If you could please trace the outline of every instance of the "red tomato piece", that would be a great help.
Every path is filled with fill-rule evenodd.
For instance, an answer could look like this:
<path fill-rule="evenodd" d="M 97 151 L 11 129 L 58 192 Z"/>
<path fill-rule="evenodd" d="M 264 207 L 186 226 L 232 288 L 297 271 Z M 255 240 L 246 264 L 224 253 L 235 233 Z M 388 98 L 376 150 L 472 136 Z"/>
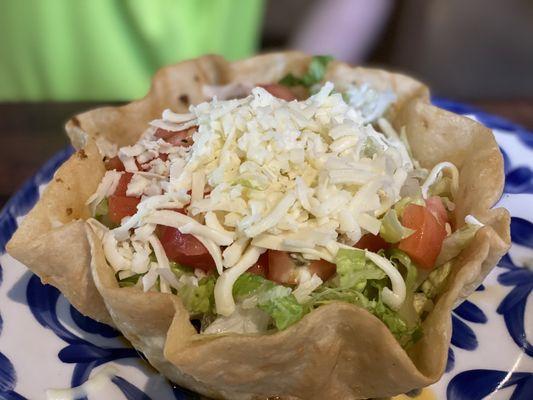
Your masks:
<path fill-rule="evenodd" d="M 114 157 L 109 159 L 105 161 L 105 166 L 106 170 L 124 171 L 125 169 L 124 165 L 117 155 Z"/>
<path fill-rule="evenodd" d="M 297 284 L 297 278 L 296 266 L 295 264 L 287 252 L 273 250 L 269 250 L 268 253 L 269 265 L 269 269 L 267 277 L 270 280 L 279 283 L 293 285 Z"/>
<path fill-rule="evenodd" d="M 293 258 L 290 257 L 289 253 L 281 251 L 268 250 L 269 257 L 268 261 L 269 265 L 267 277 L 268 279 L 281 284 L 289 285 L 293 285 L 297 284 L 298 280 L 297 266 Z M 311 261 L 307 266 L 311 274 L 316 274 L 324 281 L 330 278 L 336 271 L 336 267 L 335 265 L 323 260 L 317 260 L 315 261 Z"/>
<path fill-rule="evenodd" d="M 120 224 L 121 221 L 124 217 L 134 215 L 137 211 L 137 206 L 140 202 L 140 198 L 121 196 L 117 195 L 113 195 L 108 198 L 108 214 L 109 220 L 116 224 Z"/>
<path fill-rule="evenodd" d="M 322 260 L 316 260 L 311 262 L 308 267 L 309 271 L 311 275 L 315 274 L 320 277 L 324 281 L 325 281 L 332 277 L 336 272 L 336 265 L 321 259 Z"/>
<path fill-rule="evenodd" d="M 187 147 L 193 145 L 193 141 L 192 134 L 196 131 L 197 127 L 192 127 L 187 129 L 179 131 L 170 131 L 159 128 L 156 131 L 154 135 L 158 138 L 160 138 L 173 145 L 174 146 L 180 146 Z"/>
<path fill-rule="evenodd" d="M 379 236 L 368 233 L 362 236 L 360 240 L 353 246 L 360 249 L 365 249 L 373 252 L 377 252 L 382 249 L 387 249 L 391 245 Z"/>
<path fill-rule="evenodd" d="M 413 261 L 421 268 L 429 270 L 433 268 L 437 257 L 440 252 L 444 238 L 446 237 L 446 231 L 444 225 L 440 223 L 434 215 L 425 207 L 414 204 L 409 204 L 405 209 L 402 216 L 402 225 L 416 231 L 412 234 L 399 242 L 398 248 L 408 254 Z"/>
<path fill-rule="evenodd" d="M 246 271 L 249 273 L 259 275 L 265 277 L 268 275 L 269 263 L 268 251 L 262 254 L 259 258 L 255 265 L 251 267 Z"/>
<path fill-rule="evenodd" d="M 442 200 L 439 196 L 432 196 L 426 200 L 426 205 L 427 209 L 431 212 L 440 223 L 444 225 L 448 220 L 448 214 Z"/>
<path fill-rule="evenodd" d="M 162 245 L 168 258 L 173 261 L 192 268 L 198 268 L 208 272 L 215 270 L 216 266 L 214 261 L 206 248 L 200 241 L 190 234 L 184 234 L 175 228 L 164 226 L 158 226 L 158 235 Z"/>
<path fill-rule="evenodd" d="M 133 176 L 133 174 L 129 172 L 123 172 L 114 193 L 115 196 L 126 196 L 127 187 Z"/>
<path fill-rule="evenodd" d="M 296 100 L 297 98 L 293 92 L 292 91 L 292 90 L 285 86 L 280 84 L 262 84 L 257 86 L 264 88 L 272 95 L 278 98 L 288 101 Z"/>

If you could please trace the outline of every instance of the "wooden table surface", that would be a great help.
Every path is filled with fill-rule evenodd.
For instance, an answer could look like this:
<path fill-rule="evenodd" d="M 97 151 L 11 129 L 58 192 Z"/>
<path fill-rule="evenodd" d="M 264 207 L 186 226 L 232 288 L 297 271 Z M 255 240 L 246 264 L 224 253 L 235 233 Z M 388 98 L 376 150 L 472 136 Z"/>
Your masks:
<path fill-rule="evenodd" d="M 68 145 L 68 140 L 64 132 L 63 125 L 74 114 L 103 105 L 105 103 L 83 103 L 79 102 L 59 103 L 45 102 L 47 103 L 0 103 L 0 207 L 4 205 L 11 195 L 21 186 L 23 182 L 34 174 L 45 161 L 58 151 Z M 504 117 L 533 131 L 533 99 L 529 100 L 491 101 L 478 101 L 469 103 L 488 112 Z"/>

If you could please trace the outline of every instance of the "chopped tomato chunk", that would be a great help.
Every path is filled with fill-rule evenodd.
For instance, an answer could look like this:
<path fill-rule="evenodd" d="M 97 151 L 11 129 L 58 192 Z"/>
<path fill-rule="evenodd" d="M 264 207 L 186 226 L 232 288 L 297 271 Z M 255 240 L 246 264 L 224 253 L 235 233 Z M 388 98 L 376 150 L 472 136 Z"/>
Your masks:
<path fill-rule="evenodd" d="M 192 134 L 196 131 L 197 127 L 192 127 L 187 129 L 179 131 L 170 131 L 159 128 L 156 131 L 154 135 L 158 138 L 160 138 L 173 145 L 174 146 L 180 146 L 187 147 L 193 145 L 193 141 Z"/>
<path fill-rule="evenodd" d="M 120 224 L 121 221 L 124 217 L 134 215 L 137 211 L 137 206 L 140 202 L 140 198 L 122 196 L 118 195 L 113 195 L 108 198 L 108 208 L 109 206 L 108 216 L 110 221 L 116 224 Z"/>
<path fill-rule="evenodd" d="M 123 172 L 118 184 L 115 190 L 114 195 L 117 196 L 126 196 L 127 189 L 128 185 L 131 180 L 133 176 L 133 174 L 128 172 Z"/>
<path fill-rule="evenodd" d="M 298 283 L 298 267 L 295 260 L 287 252 L 270 250 L 268 252 L 268 262 L 269 264 L 267 277 L 268 279 L 281 284 L 290 285 L 294 285 Z M 336 271 L 336 267 L 335 265 L 323 260 L 316 260 L 314 261 L 310 261 L 307 267 L 311 274 L 316 274 L 324 281 L 330 278 Z"/>
<path fill-rule="evenodd" d="M 315 274 L 323 280 L 321 281 L 325 281 L 332 277 L 336 272 L 336 265 L 321 259 L 317 260 L 311 262 L 308 267 L 309 271 L 311 275 Z"/>
<path fill-rule="evenodd" d="M 268 91 L 269 93 L 278 98 L 288 101 L 296 100 L 297 98 L 293 92 L 292 91 L 292 90 L 285 86 L 280 84 L 260 84 L 262 85 L 257 85 Z"/>
<path fill-rule="evenodd" d="M 270 250 L 268 251 L 269 265 L 269 269 L 267 278 L 272 281 L 283 284 L 293 285 L 297 284 L 298 276 L 297 277 L 296 265 L 290 257 L 288 253 L 282 251 Z"/>
<path fill-rule="evenodd" d="M 178 229 L 165 226 L 158 226 L 157 233 L 166 254 L 169 259 L 183 265 L 193 268 L 198 268 L 208 272 L 215 270 L 216 266 L 214 261 L 210 254 L 203 244 L 197 239 L 193 235 L 181 233 Z"/>
<path fill-rule="evenodd" d="M 399 242 L 398 248 L 408 254 L 415 263 L 420 267 L 428 270 L 434 268 L 436 259 L 441 249 L 443 240 L 446 236 L 446 232 L 444 224 L 440 223 L 428 208 L 414 204 L 409 204 L 405 209 L 402 216 L 402 225 L 416 231 L 412 234 Z"/>
<path fill-rule="evenodd" d="M 247 272 L 265 277 L 267 277 L 268 273 L 269 265 L 269 261 L 268 252 L 264 252 L 259 258 L 255 265 L 254 265 L 247 270 Z"/>
<path fill-rule="evenodd" d="M 114 157 L 109 159 L 105 161 L 105 166 L 106 170 L 124 171 L 125 169 L 124 165 L 117 155 Z"/>
<path fill-rule="evenodd" d="M 362 236 L 360 240 L 353 246 L 360 249 L 365 249 L 372 252 L 376 252 L 382 249 L 387 249 L 391 245 L 379 236 L 368 233 Z"/>
<path fill-rule="evenodd" d="M 426 205 L 427 209 L 431 212 L 440 223 L 444 225 L 448 220 L 448 214 L 442 200 L 439 196 L 434 196 L 426 199 Z"/>

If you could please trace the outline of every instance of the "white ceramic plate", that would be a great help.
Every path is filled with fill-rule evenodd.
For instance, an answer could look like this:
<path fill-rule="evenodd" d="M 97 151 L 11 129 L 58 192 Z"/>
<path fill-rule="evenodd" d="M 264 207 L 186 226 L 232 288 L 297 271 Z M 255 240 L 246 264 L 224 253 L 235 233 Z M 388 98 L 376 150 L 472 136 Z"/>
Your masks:
<path fill-rule="evenodd" d="M 153 370 L 116 331 L 79 314 L 54 287 L 44 285 L 22 265 L 4 252 L 5 245 L 24 216 L 37 200 L 41 189 L 51 178 L 53 173 L 72 151 L 67 149 L 54 157 L 11 199 L 0 214 L 0 376 L 0 399 L 45 399 L 47 389 L 77 387 L 96 375 L 100 378 L 90 380 L 90 399 L 194 399 L 200 396 L 172 385 Z M 454 400 L 498 399 L 533 400 L 533 346 L 529 340 L 533 333 L 533 315 L 530 303 L 533 281 L 533 134 L 498 118 L 450 101 L 434 100 L 440 106 L 477 119 L 493 129 L 505 157 L 506 181 L 505 192 L 498 205 L 507 207 L 513 216 L 511 226 L 513 247 L 488 277 L 481 288 L 454 311 L 452 343 L 449 352 L 447 371 L 439 382 L 423 392 L 421 397 Z"/>

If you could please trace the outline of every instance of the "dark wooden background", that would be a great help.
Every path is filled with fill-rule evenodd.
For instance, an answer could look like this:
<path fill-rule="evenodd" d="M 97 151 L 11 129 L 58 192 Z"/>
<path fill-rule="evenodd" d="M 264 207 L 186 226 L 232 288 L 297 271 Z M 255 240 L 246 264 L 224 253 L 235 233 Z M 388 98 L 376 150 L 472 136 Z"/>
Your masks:
<path fill-rule="evenodd" d="M 21 186 L 23 182 L 35 173 L 43 163 L 55 153 L 68 145 L 68 140 L 64 132 L 63 125 L 72 116 L 80 112 L 103 105 L 105 103 L 96 103 L 76 102 L 62 103 L 46 102 L 44 103 L 0 103 L 0 206 L 4 205 L 11 195 Z M 509 101 L 479 101 L 471 103 L 481 109 L 504 117 L 533 131 L 533 100 L 511 100 Z"/>

